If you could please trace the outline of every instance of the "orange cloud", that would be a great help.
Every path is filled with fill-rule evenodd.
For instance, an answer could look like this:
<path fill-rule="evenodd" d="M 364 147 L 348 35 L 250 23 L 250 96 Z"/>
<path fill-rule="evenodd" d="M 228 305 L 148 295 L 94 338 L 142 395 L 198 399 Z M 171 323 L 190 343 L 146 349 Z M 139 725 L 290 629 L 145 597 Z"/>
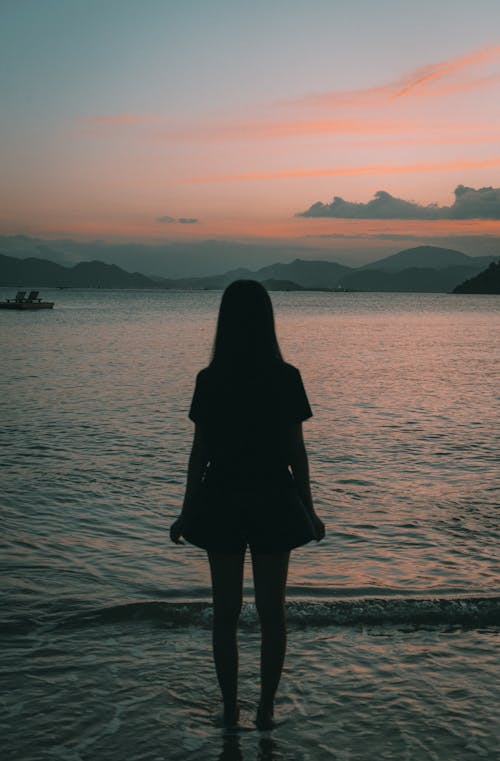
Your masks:
<path fill-rule="evenodd" d="M 254 172 L 250 173 L 196 177 L 175 180 L 179 183 L 207 183 L 230 182 L 282 179 L 294 179 L 324 177 L 340 177 L 370 175 L 387 175 L 437 172 L 466 169 L 487 169 L 500 167 L 500 156 L 486 159 L 457 159 L 439 162 L 421 162 L 399 165 L 369 165 L 354 167 L 334 167 L 314 169 L 305 169 L 287 170 L 275 172 Z"/>
<path fill-rule="evenodd" d="M 437 236 L 461 235 L 465 236 L 488 235 L 496 239 L 500 234 L 500 220 L 459 219 L 455 220 L 411 220 L 393 219 L 389 220 L 371 219 L 320 218 L 314 218 L 314 233 L 302 222 L 311 223 L 312 219 L 294 218 L 290 222 L 290 230 L 295 229 L 296 234 L 303 231 L 303 236 L 296 236 L 307 238 L 323 238 L 327 240 L 333 236 L 346 238 L 379 237 L 383 234 L 390 235 L 415 235 L 422 236 L 427 234 Z"/>
<path fill-rule="evenodd" d="M 427 135 L 420 135 L 410 134 L 402 136 L 387 136 L 382 135 L 374 136 L 371 135 L 353 140 L 351 145 L 367 147 L 371 145 L 379 147 L 389 145 L 392 147 L 397 146 L 438 145 L 448 145 L 453 144 L 472 145 L 492 143 L 500 143 L 499 133 L 495 132 L 473 133 L 467 134 L 462 132 L 455 135 L 451 134 L 442 126 L 435 134 Z M 345 144 L 349 145 L 351 143 L 347 142 Z"/>
<path fill-rule="evenodd" d="M 481 77 L 478 77 L 464 81 L 446 82 L 440 83 L 433 82 L 432 90 L 425 88 L 412 90 L 412 96 L 417 97 L 443 97 L 451 95 L 464 94 L 464 93 L 488 87 L 497 87 L 500 83 L 500 74 L 495 73 Z M 396 100 L 399 96 L 395 95 L 392 100 Z"/>
<path fill-rule="evenodd" d="M 93 241 L 97 237 L 104 237 L 109 240 L 148 242 L 155 240 L 161 242 L 176 240 L 206 240 L 208 235 L 222 240 L 279 241 L 294 239 L 302 245 L 323 246 L 330 251 L 332 246 L 330 234 L 335 230 L 335 236 L 355 240 L 372 239 L 372 246 L 383 233 L 403 236 L 432 236 L 436 241 L 439 237 L 452 236 L 471 236 L 486 235 L 500 239 L 500 222 L 479 220 L 390 220 L 350 220 L 319 218 L 314 220 L 315 235 L 311 235 L 311 220 L 298 218 L 278 218 L 267 221 L 247 218 L 215 220 L 204 226 L 203 231 L 181 230 L 173 236 L 165 237 L 164 228 L 146 219 L 130 221 L 128 214 L 122 218 L 101 222 L 94 220 L 69 219 L 56 221 L 52 224 L 45 222 L 33 223 L 29 226 L 0 226 L 1 234 L 18 234 L 20 228 L 27 234 L 45 237 L 76 237 Z"/>
<path fill-rule="evenodd" d="M 436 79 L 441 78 L 458 70 L 475 64 L 485 62 L 500 57 L 500 46 L 494 46 L 485 48 L 449 61 L 428 65 L 410 75 L 408 83 L 398 92 L 392 97 L 396 98 L 400 98 L 410 93 L 414 89 L 422 86 Z"/>
<path fill-rule="evenodd" d="M 253 140 L 293 137 L 314 136 L 365 135 L 390 135 L 405 131 L 415 130 L 415 122 L 397 123 L 393 120 L 387 121 L 369 120 L 365 118 L 350 118 L 348 119 L 313 120 L 294 120 L 278 122 L 267 121 L 235 124 L 194 126 L 162 131 L 158 136 L 168 140 L 175 139 L 184 140 L 219 141 L 246 139 Z M 421 124 L 422 131 L 428 130 L 428 125 Z"/>
<path fill-rule="evenodd" d="M 474 65 L 500 59 L 500 46 L 490 46 L 469 54 L 446 61 L 426 65 L 391 83 L 374 87 L 348 91 L 340 91 L 306 96 L 300 99 L 286 102 L 287 105 L 339 106 L 364 106 L 376 101 L 392 101 L 411 94 L 422 94 L 421 89 L 427 95 L 432 96 L 444 94 L 443 90 L 425 87 L 460 70 Z M 448 92 L 460 92 L 460 88 L 470 89 L 491 84 L 494 80 L 488 83 L 483 77 L 461 85 L 456 85 L 456 89 Z"/>
<path fill-rule="evenodd" d="M 412 135 L 429 134 L 429 116 L 422 115 L 420 124 L 413 113 L 410 118 L 402 119 L 400 114 L 391 113 L 391 118 L 377 119 L 370 115 L 366 116 L 329 119 L 305 119 L 292 116 L 288 119 L 265 119 L 236 123 L 199 121 L 192 123 L 174 125 L 166 123 L 166 117 L 155 114 L 141 114 L 125 112 L 116 114 L 102 114 L 83 118 L 81 122 L 98 127 L 110 128 L 158 126 L 158 132 L 148 130 L 147 139 L 167 141 L 197 141 L 202 142 L 242 140 L 249 141 L 310 137 L 341 137 L 347 135 L 383 136 L 403 133 L 407 136 Z M 299 106 L 302 114 L 305 106 L 337 107 L 350 106 L 382 106 L 403 101 L 410 97 L 442 97 L 459 94 L 481 88 L 498 86 L 500 79 L 500 73 L 492 73 L 464 81 L 455 81 L 448 79 L 456 73 L 481 64 L 500 60 L 500 46 L 490 46 L 450 60 L 426 65 L 388 84 L 370 88 L 305 96 L 298 100 L 288 101 L 286 105 Z M 461 128 L 460 124 L 453 123 L 447 124 L 441 123 L 440 128 L 449 135 Z"/>
<path fill-rule="evenodd" d="M 268 122 L 211 126 L 188 127 L 181 129 L 162 131 L 157 137 L 167 141 L 172 140 L 210 142 L 236 140 L 256 140 L 313 137 L 365 137 L 377 139 L 386 136 L 391 137 L 391 143 L 445 143 L 454 142 L 462 143 L 500 142 L 499 132 L 488 132 L 492 125 L 479 126 L 479 130 L 485 128 L 485 134 L 477 134 L 478 124 L 471 125 L 476 134 L 465 134 L 464 130 L 468 125 L 452 122 L 430 127 L 427 118 L 420 124 L 414 120 L 398 120 L 382 121 L 360 118 L 325 120 L 291 120 L 287 122 Z"/>
<path fill-rule="evenodd" d="M 149 114 L 117 113 L 119 114 L 108 114 L 96 115 L 82 118 L 80 121 L 83 123 L 101 126 L 133 126 L 150 124 L 159 121 L 161 117 L 157 115 Z"/>

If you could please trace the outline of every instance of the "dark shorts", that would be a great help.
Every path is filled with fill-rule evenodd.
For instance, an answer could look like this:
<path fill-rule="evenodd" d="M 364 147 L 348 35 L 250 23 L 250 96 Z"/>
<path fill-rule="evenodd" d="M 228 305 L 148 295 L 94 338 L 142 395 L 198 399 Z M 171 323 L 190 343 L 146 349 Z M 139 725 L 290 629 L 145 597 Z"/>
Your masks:
<path fill-rule="evenodd" d="M 260 483 L 249 478 L 239 482 L 221 479 L 207 480 L 201 486 L 183 533 L 187 541 L 210 552 L 231 553 L 243 552 L 248 545 L 252 552 L 262 554 L 284 552 L 306 544 L 315 538 L 311 517 L 304 506 L 291 476 Z"/>

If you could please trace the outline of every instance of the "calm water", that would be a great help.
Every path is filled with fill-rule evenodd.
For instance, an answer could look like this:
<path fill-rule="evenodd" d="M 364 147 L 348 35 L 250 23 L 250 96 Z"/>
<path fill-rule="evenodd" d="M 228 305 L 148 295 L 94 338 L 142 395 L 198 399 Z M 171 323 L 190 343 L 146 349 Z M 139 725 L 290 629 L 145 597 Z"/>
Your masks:
<path fill-rule="evenodd" d="M 51 312 L 1 312 L 2 588 L 6 659 L 1 672 L 8 689 L 2 719 L 7 759 L 68 759 L 169 758 L 390 759 L 493 758 L 499 717 L 494 655 L 499 629 L 499 371 L 500 299 L 495 297 L 389 294 L 273 294 L 278 332 L 285 357 L 300 368 L 315 415 L 304 425 L 317 508 L 327 524 L 327 540 L 293 553 L 289 585 L 290 650 L 279 700 L 284 722 L 269 739 L 251 731 L 225 741 L 212 724 L 218 700 L 209 654 L 209 578 L 203 551 L 168 544 L 168 527 L 181 502 L 192 427 L 187 415 L 196 373 L 207 361 L 221 293 L 82 291 L 44 291 L 57 305 Z M 242 637 L 242 695 L 244 714 L 252 715 L 258 645 L 249 574 Z"/>

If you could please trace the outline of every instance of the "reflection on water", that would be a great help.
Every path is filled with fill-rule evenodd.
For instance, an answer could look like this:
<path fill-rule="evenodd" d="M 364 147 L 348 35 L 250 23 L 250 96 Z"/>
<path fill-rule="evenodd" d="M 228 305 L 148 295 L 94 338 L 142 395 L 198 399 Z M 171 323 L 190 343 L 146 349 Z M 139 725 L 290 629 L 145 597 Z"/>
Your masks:
<path fill-rule="evenodd" d="M 479 592 L 498 589 L 496 556 L 499 534 L 497 517 L 499 428 L 498 337 L 500 330 L 500 303 L 497 297 L 452 297 L 447 295 L 274 293 L 278 331 L 285 356 L 300 367 L 315 415 L 305 426 L 315 498 L 329 530 L 326 542 L 294 552 L 289 585 L 359 590 Z M 13 597 L 31 600 L 40 595 L 96 598 L 155 597 L 170 589 L 208 590 L 209 582 L 204 553 L 193 548 L 172 547 L 167 540 L 167 525 L 180 507 L 192 427 L 187 415 L 196 371 L 207 362 L 220 293 L 59 291 L 53 314 L 1 314 L 5 362 L 1 369 L 5 392 L 0 399 L 4 441 L 5 564 L 18 569 Z"/>
<path fill-rule="evenodd" d="M 223 747 L 219 757 L 219 761 L 242 761 L 243 757 L 239 739 L 236 733 L 227 733 L 223 739 Z"/>
<path fill-rule="evenodd" d="M 277 761 L 286 758 L 280 750 L 280 742 L 272 736 L 270 732 L 265 735 L 260 737 L 258 741 L 258 748 L 255 757 L 256 761 Z M 244 757 L 240 737 L 237 731 L 232 733 L 226 733 L 223 738 L 223 747 L 217 761 L 243 761 Z"/>
<path fill-rule="evenodd" d="M 498 747 L 498 604 L 486 598 L 498 590 L 498 450 L 500 302 L 498 298 L 389 294 L 273 294 L 284 355 L 301 369 L 315 415 L 305 426 L 316 502 L 329 530 L 325 542 L 293 553 L 289 583 L 290 644 L 277 709 L 280 725 L 271 735 L 258 735 L 252 724 L 257 696 L 258 637 L 253 607 L 245 605 L 241 636 L 241 697 L 244 731 L 226 737 L 213 724 L 220 700 L 210 655 L 207 564 L 203 551 L 169 544 L 167 526 L 180 507 L 192 427 L 186 416 L 197 370 L 207 362 L 220 293 L 60 291 L 43 295 L 57 303 L 51 314 L 0 313 L 1 366 L 2 528 L 3 616 L 10 624 L 2 651 L 4 761 L 123 759 L 211 761 L 217 759 L 305 761 L 376 759 L 391 761 L 494 758 Z"/>
<path fill-rule="evenodd" d="M 307 629 L 290 632 L 289 650 L 276 707 L 277 728 L 271 733 L 257 733 L 253 723 L 259 689 L 258 681 L 259 633 L 241 632 L 241 731 L 234 735 L 224 734 L 216 720 L 221 714 L 220 698 L 210 655 L 210 633 L 199 629 L 171 630 L 139 623 L 72 631 L 42 632 L 21 644 L 19 639 L 4 643 L 3 654 L 7 656 L 1 670 L 4 691 L 2 761 L 38 761 L 43 758 L 120 760 L 124 758 L 166 761 L 216 761 L 220 759 L 291 761 L 321 761 L 333 758 L 426 761 L 430 759 L 496 759 L 500 721 L 498 679 L 498 628 L 465 631 L 458 628 L 366 627 Z M 27 658 L 26 645 L 32 645 Z"/>

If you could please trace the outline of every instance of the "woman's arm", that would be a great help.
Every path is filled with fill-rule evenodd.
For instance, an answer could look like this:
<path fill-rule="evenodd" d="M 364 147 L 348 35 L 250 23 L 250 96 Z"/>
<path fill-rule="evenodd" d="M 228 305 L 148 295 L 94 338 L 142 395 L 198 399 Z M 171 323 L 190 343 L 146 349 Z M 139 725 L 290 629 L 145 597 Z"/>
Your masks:
<path fill-rule="evenodd" d="M 291 426 L 290 432 L 289 449 L 289 463 L 301 498 L 307 510 L 310 512 L 316 532 L 316 538 L 318 541 L 324 537 L 325 533 L 325 528 L 323 523 L 316 513 L 314 508 L 310 486 L 309 468 L 308 459 L 303 437 L 302 424 L 298 423 Z"/>
<path fill-rule="evenodd" d="M 181 514 L 172 525 L 170 531 L 170 538 L 176 543 L 180 543 L 184 522 L 192 508 L 194 496 L 199 485 L 208 461 L 208 457 L 202 429 L 199 425 L 195 425 L 195 431 L 190 456 L 189 455 L 186 489 Z"/>

